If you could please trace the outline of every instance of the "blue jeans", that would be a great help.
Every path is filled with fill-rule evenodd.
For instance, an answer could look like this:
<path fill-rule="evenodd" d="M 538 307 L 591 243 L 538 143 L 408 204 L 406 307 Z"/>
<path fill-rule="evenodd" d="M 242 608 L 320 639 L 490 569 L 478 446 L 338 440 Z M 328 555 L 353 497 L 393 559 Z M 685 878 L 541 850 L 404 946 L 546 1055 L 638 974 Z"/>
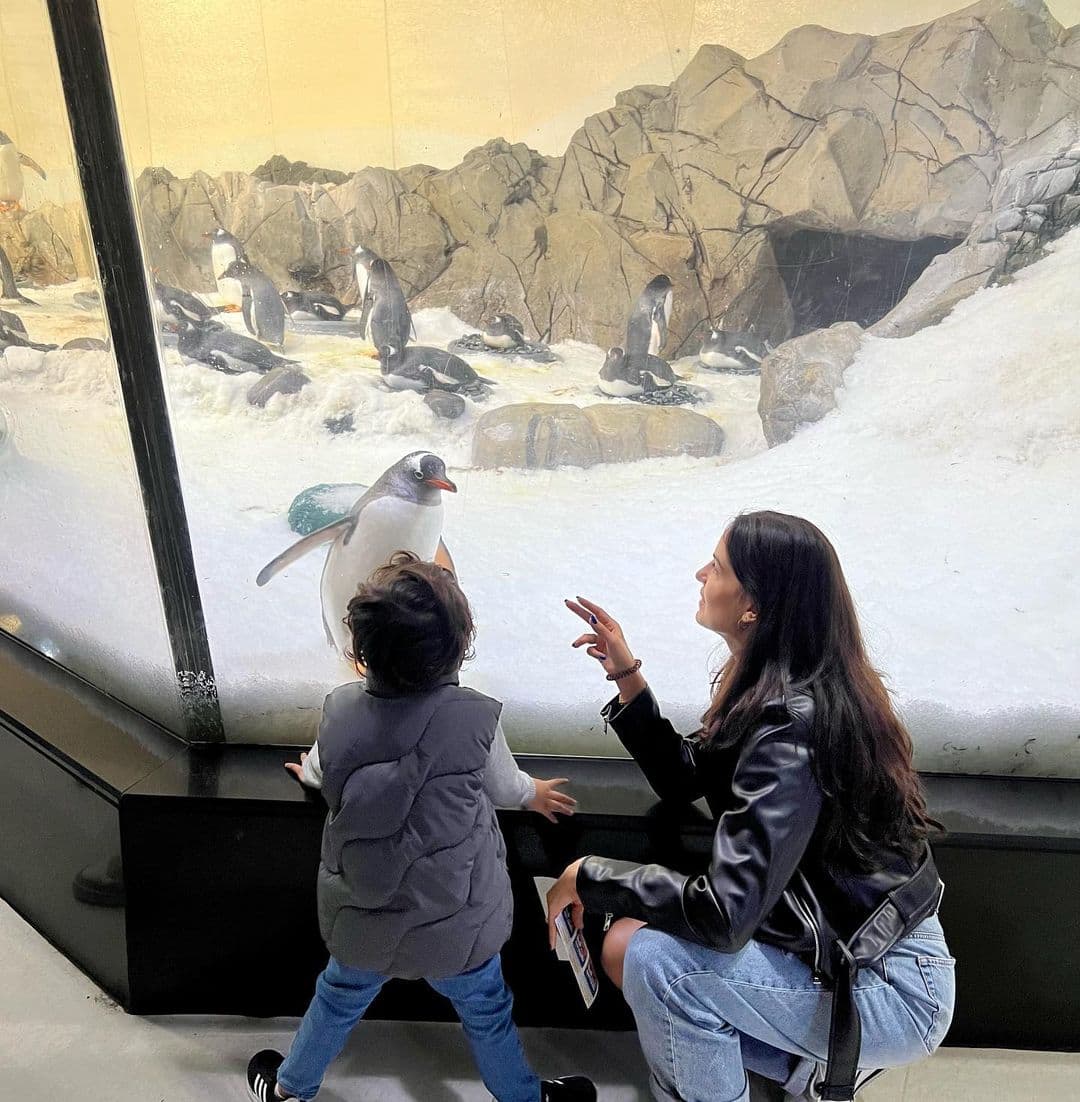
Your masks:
<path fill-rule="evenodd" d="M 632 935 L 624 960 L 624 994 L 636 1018 L 641 1046 L 650 1069 L 653 1094 L 661 1102 L 749 1102 L 748 1070 L 780 1083 L 793 1095 L 803 1092 L 816 1063 L 827 1059 L 832 994 L 814 981 L 809 967 L 793 954 L 753 940 L 736 953 L 722 953 L 646 927 Z M 910 1063 L 934 1052 L 951 1023 L 955 991 L 954 967 L 937 917 L 927 920 L 885 955 L 882 973 L 860 970 L 854 995 L 862 1023 L 861 1068 L 884 1068 Z"/>
<path fill-rule="evenodd" d="M 539 1102 L 541 1081 L 528 1065 L 512 1017 L 512 997 L 502 974 L 499 954 L 477 968 L 452 978 L 425 981 L 451 1002 L 460 1019 L 485 1086 L 499 1102 Z M 317 981 L 316 992 L 277 1076 L 283 1090 L 304 1101 L 314 1097 L 332 1060 L 340 1053 L 351 1031 L 389 978 L 377 973 L 351 968 L 332 958 Z"/>

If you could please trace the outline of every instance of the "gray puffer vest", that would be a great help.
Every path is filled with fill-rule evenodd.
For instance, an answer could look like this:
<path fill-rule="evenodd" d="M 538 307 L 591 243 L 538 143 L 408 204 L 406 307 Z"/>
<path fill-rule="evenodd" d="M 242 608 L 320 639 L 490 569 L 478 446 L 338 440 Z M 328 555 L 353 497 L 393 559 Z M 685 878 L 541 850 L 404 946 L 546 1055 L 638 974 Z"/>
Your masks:
<path fill-rule="evenodd" d="M 360 683 L 341 686 L 326 698 L 318 743 L 328 815 L 324 830 L 318 884 L 318 910 L 321 933 L 332 956 L 344 964 L 399 978 L 444 978 L 476 968 L 500 951 L 511 931 L 513 907 L 504 843 L 492 803 L 484 790 L 484 776 L 501 704 L 454 681 L 419 695 L 377 695 Z"/>

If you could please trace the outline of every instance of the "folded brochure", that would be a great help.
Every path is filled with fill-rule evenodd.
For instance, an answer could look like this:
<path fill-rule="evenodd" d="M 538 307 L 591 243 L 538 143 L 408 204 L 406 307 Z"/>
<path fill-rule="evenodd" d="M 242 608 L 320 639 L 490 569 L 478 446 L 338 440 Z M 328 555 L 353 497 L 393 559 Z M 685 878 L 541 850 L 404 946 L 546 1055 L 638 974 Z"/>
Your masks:
<path fill-rule="evenodd" d="M 574 929 L 571 906 L 567 906 L 556 920 L 556 953 L 559 959 L 570 964 L 581 995 L 587 1008 L 591 1006 L 598 992 L 598 979 L 582 931 Z M 534 877 L 546 920 L 547 914 L 547 893 L 556 881 L 548 877 Z"/>

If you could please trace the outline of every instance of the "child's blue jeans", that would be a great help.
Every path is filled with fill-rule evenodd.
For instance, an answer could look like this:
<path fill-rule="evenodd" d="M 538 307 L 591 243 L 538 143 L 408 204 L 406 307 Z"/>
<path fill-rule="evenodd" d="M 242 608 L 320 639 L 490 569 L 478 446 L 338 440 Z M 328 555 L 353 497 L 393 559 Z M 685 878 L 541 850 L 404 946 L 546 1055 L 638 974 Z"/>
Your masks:
<path fill-rule="evenodd" d="M 539 1102 L 541 1082 L 528 1065 L 512 1016 L 512 997 L 502 975 L 500 958 L 497 954 L 480 967 L 454 977 L 425 981 L 451 1002 L 460 1019 L 485 1086 L 499 1102 Z M 362 1017 L 388 978 L 377 973 L 351 968 L 332 958 L 317 981 L 316 992 L 277 1076 L 282 1090 L 303 1101 L 314 1098 L 330 1063 L 340 1053 L 351 1030 Z"/>

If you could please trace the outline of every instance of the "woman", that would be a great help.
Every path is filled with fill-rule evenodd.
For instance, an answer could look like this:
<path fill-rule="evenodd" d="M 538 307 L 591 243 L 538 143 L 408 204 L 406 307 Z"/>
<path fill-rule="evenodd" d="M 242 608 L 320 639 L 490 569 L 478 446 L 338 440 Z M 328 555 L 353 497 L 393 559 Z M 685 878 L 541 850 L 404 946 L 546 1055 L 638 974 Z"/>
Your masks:
<path fill-rule="evenodd" d="M 865 653 L 855 610 L 834 549 L 817 527 L 799 518 L 768 511 L 738 516 L 696 576 L 702 587 L 696 622 L 722 636 L 731 654 L 714 681 L 712 699 L 696 735 L 682 739 L 662 716 L 620 627 L 602 608 L 582 598 L 565 603 L 591 627 L 572 644 L 599 660 L 620 691 L 602 712 L 662 800 L 689 801 L 705 796 L 717 821 L 708 872 L 690 877 L 666 868 L 590 856 L 570 864 L 548 894 L 549 922 L 569 905 L 578 926 L 586 908 L 609 916 L 601 963 L 633 1009 L 657 1099 L 684 1102 L 746 1102 L 748 1069 L 783 1084 L 791 1099 L 846 1098 L 869 1077 L 870 1070 L 906 1064 L 932 1053 L 946 1033 L 953 1011 L 954 969 L 936 913 L 942 890 L 925 841 L 931 827 L 907 735 Z"/>

